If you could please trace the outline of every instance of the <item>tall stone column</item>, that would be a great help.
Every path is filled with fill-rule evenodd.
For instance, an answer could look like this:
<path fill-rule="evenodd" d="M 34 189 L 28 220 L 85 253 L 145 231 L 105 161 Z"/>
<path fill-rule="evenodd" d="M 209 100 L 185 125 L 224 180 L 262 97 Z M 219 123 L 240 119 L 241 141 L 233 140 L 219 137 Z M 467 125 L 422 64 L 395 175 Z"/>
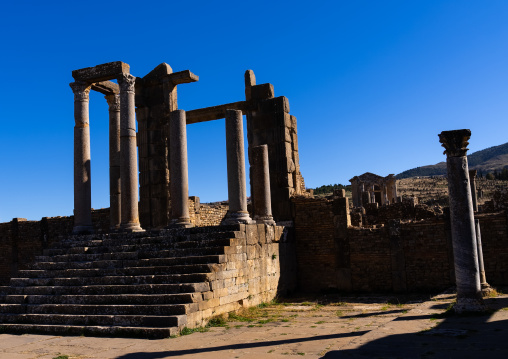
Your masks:
<path fill-rule="evenodd" d="M 476 180 L 477 170 L 469 170 L 470 184 L 471 188 L 471 192 L 473 208 L 474 212 L 477 212 L 478 210 L 477 197 L 476 184 Z"/>
<path fill-rule="evenodd" d="M 137 158 L 136 135 L 135 112 L 135 77 L 129 74 L 124 74 L 118 78 L 118 82 L 120 89 L 120 171 L 121 183 L 121 224 L 120 229 L 124 231 L 142 231 L 139 220 L 138 205 L 138 179 Z"/>
<path fill-rule="evenodd" d="M 192 227 L 190 220 L 188 204 L 188 167 L 187 148 L 186 125 L 186 113 L 182 110 L 175 110 L 170 113 L 170 138 L 169 159 L 171 175 L 170 187 L 171 209 L 171 219 L 169 227 Z"/>
<path fill-rule="evenodd" d="M 440 141 L 445 149 L 444 153 L 447 155 L 447 169 L 450 209 L 450 216 L 457 291 L 457 301 L 454 307 L 456 312 L 475 311 L 481 311 L 485 309 L 482 299 L 478 263 L 478 254 L 477 250 L 473 208 L 469 180 L 468 166 L 466 153 L 471 131 L 467 129 L 451 131 L 443 131 L 439 136 Z"/>
<path fill-rule="evenodd" d="M 253 202 L 254 214 L 254 220 L 258 223 L 263 223 L 272 225 L 276 223 L 273 219 L 271 205 L 270 182 L 268 152 L 268 146 L 266 145 L 257 146 L 251 147 L 251 156 L 252 186 L 251 190 Z"/>
<path fill-rule="evenodd" d="M 227 162 L 228 186 L 229 210 L 223 222 L 225 224 L 252 223 L 252 221 L 247 210 L 246 180 L 245 167 L 244 145 L 243 124 L 242 112 L 238 110 L 226 110 L 226 115 L 225 119 L 226 125 L 226 140 Z"/>
<path fill-rule="evenodd" d="M 90 153 L 89 111 L 89 94 L 91 86 L 82 82 L 75 82 L 70 84 L 74 94 L 74 116 L 75 120 L 74 135 L 74 223 L 73 234 L 93 233 L 91 213 L 91 198 Z"/>
<path fill-rule="evenodd" d="M 105 98 L 109 106 L 109 151 L 110 173 L 110 228 L 117 231 L 120 227 L 121 221 L 121 197 L 120 162 L 120 96 L 117 94 L 112 94 L 110 95 L 106 95 Z"/>
<path fill-rule="evenodd" d="M 486 277 L 484 266 L 484 262 L 482 245 L 481 234 L 480 224 L 478 219 L 475 219 L 475 225 L 476 239 L 478 255 L 478 261 L 480 276 L 480 283 L 481 287 L 482 295 L 487 295 L 493 290 L 487 282 Z"/>

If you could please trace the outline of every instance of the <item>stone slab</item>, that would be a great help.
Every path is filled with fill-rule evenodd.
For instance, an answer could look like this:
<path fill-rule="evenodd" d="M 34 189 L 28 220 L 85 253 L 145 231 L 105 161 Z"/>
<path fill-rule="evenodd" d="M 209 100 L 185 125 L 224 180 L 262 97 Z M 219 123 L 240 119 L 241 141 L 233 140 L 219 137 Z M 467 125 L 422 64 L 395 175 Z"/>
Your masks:
<path fill-rule="evenodd" d="M 130 70 L 130 66 L 127 64 L 120 61 L 116 61 L 99 65 L 92 67 L 84 68 L 72 71 L 73 78 L 77 81 L 81 81 L 90 83 L 94 83 L 114 79 L 118 77 L 123 73 L 128 74 Z"/>

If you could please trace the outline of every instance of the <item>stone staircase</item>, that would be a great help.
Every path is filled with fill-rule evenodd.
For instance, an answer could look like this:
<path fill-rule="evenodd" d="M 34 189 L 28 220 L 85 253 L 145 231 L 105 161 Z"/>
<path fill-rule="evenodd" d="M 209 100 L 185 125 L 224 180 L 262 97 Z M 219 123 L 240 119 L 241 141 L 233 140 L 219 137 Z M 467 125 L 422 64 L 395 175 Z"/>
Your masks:
<path fill-rule="evenodd" d="M 208 298 L 210 291 L 210 279 L 214 273 L 225 267 L 227 248 L 236 244 L 239 234 L 239 226 L 222 226 L 140 233 L 75 236 L 62 240 L 39 256 L 29 269 L 19 271 L 16 277 L 11 279 L 9 286 L 0 287 L 0 330 L 9 333 L 36 333 L 66 335 L 114 336 L 161 338 L 176 334 L 187 324 L 187 315 L 199 310 L 199 304 Z"/>

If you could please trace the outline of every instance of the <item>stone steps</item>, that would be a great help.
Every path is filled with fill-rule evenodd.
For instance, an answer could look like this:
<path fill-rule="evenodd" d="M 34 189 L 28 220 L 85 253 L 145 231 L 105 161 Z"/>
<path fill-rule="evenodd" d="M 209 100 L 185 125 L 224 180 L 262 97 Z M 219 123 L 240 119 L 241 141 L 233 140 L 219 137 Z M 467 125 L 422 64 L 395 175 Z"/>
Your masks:
<path fill-rule="evenodd" d="M 43 252 L 28 269 L 19 270 L 8 286 L 0 288 L 0 330 L 11 333 L 38 333 L 64 335 L 116 336 L 162 338 L 177 334 L 182 327 L 186 325 L 187 314 L 195 312 L 199 309 L 204 298 L 209 298 L 210 280 L 215 276 L 214 272 L 226 268 L 226 247 L 237 245 L 244 241 L 237 225 L 224 228 L 215 227 L 172 230 L 145 233 L 75 236 L 57 243 Z"/>
<path fill-rule="evenodd" d="M 181 315 L 189 313 L 198 309 L 192 304 L 170 304 L 156 305 L 152 304 L 146 305 L 98 305 L 76 304 L 0 304 L 0 313 L 7 314 L 47 314 L 100 315 L 139 315 L 141 312 L 145 315 L 160 315 L 164 316 L 173 315 Z"/>
<path fill-rule="evenodd" d="M 222 263 L 226 260 L 224 255 L 208 255 L 204 256 L 198 256 L 163 258 L 107 259 L 86 260 L 80 259 L 71 260 L 63 256 L 45 257 L 40 261 L 30 266 L 30 270 L 53 270 L 76 269 L 88 269 L 111 268 L 134 267 L 169 266 L 180 265 L 202 264 L 215 263 Z M 133 257 L 138 257 L 138 253 L 133 251 Z"/>
<path fill-rule="evenodd" d="M 120 304 L 127 305 L 141 304 L 145 305 L 150 304 L 181 304 L 198 302 L 202 300 L 202 295 L 199 293 L 178 293 L 176 294 L 153 294 L 149 295 L 143 294 L 129 294 L 85 295 L 20 295 L 11 294 L 0 296 L 0 302 L 8 304 L 94 304 L 99 305 Z"/>
<path fill-rule="evenodd" d="M 202 283 L 176 284 L 146 284 L 124 285 L 110 285 L 106 286 L 102 285 L 70 286 L 40 286 L 18 287 L 0 287 L 0 293 L 7 295 L 79 295 L 120 294 L 174 294 L 185 293 L 204 292 L 210 290 L 209 283 Z"/>
<path fill-rule="evenodd" d="M 94 285 L 121 285 L 154 284 L 197 283 L 207 281 L 209 277 L 209 273 L 192 273 L 188 274 L 151 275 L 125 276 L 114 276 L 92 277 L 83 278 L 81 277 L 67 277 L 39 278 L 11 278 L 11 285 L 15 287 L 40 286 L 71 286 Z"/>
<path fill-rule="evenodd" d="M 178 327 L 157 328 L 153 327 L 139 327 L 117 326 L 81 326 L 59 325 L 35 324 L 11 324 L 8 323 L 0 325 L 4 332 L 18 334 L 49 334 L 54 335 L 95 336 L 100 337 L 102 336 L 109 337 L 113 336 L 118 337 L 130 337 L 139 338 L 162 339 L 179 333 Z"/>
<path fill-rule="evenodd" d="M 121 326 L 144 327 L 161 327 L 165 328 L 174 326 L 178 327 L 186 324 L 186 319 L 185 315 L 156 316 L 144 315 L 108 315 L 82 314 L 78 315 L 66 314 L 0 314 L 0 322 L 3 323 L 31 324 L 44 323 L 48 325 L 92 326 Z"/>
<path fill-rule="evenodd" d="M 86 277 L 109 276 L 124 276 L 151 275 L 179 274 L 202 273 L 211 272 L 212 268 L 212 264 L 194 264 L 190 265 L 157 266 L 143 267 L 133 267 L 111 268 L 70 269 L 54 270 L 21 270 L 17 273 L 20 277 L 29 278 L 45 278 L 68 277 Z"/>

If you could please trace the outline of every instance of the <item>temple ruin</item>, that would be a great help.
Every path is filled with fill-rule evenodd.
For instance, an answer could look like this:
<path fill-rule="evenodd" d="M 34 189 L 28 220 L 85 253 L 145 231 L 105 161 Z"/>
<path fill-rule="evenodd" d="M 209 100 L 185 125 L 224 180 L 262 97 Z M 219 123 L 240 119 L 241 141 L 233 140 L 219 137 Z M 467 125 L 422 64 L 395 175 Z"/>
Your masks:
<path fill-rule="evenodd" d="M 343 189 L 325 197 L 315 197 L 306 189 L 300 169 L 296 118 L 290 114 L 288 98 L 276 97 L 272 84 L 257 84 L 252 70 L 245 72 L 245 100 L 187 111 L 177 107 L 177 85 L 199 81 L 190 70 L 175 72 L 165 62 L 143 77 L 132 76 L 129 65 L 120 61 L 72 71 L 75 110 L 74 145 L 74 216 L 45 218 L 40 221 L 29 221 L 19 218 L 0 224 L 0 325 L 5 332 L 77 335 L 103 335 L 163 338 L 176 334 L 185 327 L 194 328 L 206 324 L 210 318 L 262 303 L 293 292 L 387 292 L 440 291 L 456 285 L 458 294 L 457 311 L 482 310 L 481 294 L 489 285 L 508 285 L 508 194 L 499 193 L 491 204 L 479 206 L 472 195 L 476 193 L 473 175 L 468 172 L 466 154 L 470 130 L 445 131 L 439 136 L 447 154 L 450 207 L 438 210 L 418 202 L 416 198 L 404 200 L 397 196 L 397 183 L 393 174 L 383 178 L 368 172 L 352 178 L 352 204 Z M 225 118 L 228 190 L 228 203 L 202 204 L 197 196 L 188 196 L 187 126 Z M 110 209 L 91 209 L 90 139 L 88 106 L 90 89 L 102 93 L 109 105 Z M 251 184 L 251 203 L 247 202 L 246 180 Z M 244 154 L 244 129 L 248 140 L 248 153 Z M 246 178 L 246 165 L 250 167 L 250 179 Z M 247 120 L 247 129 L 243 128 L 243 115 Z"/>
<path fill-rule="evenodd" d="M 397 202 L 397 186 L 395 176 L 391 174 L 385 177 L 382 177 L 369 172 L 367 172 L 359 176 L 356 176 L 349 180 L 351 184 L 352 197 L 353 205 L 356 207 L 360 207 L 365 206 L 369 203 L 376 203 L 380 206 Z"/>

